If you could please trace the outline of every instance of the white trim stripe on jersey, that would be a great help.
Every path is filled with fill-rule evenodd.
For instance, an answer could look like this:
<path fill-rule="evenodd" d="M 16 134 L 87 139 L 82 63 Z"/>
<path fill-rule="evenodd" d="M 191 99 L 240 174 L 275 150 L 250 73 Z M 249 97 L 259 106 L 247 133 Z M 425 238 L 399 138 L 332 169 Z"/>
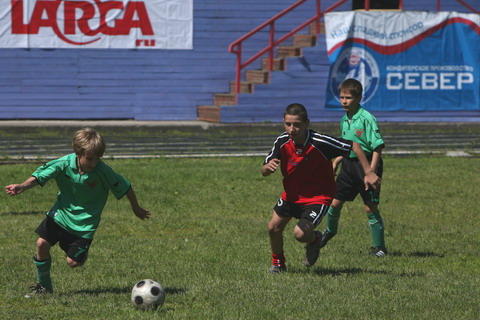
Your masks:
<path fill-rule="evenodd" d="M 316 133 L 312 139 L 316 141 L 325 143 L 332 146 L 340 149 L 346 151 L 350 151 L 350 145 L 338 140 L 331 137 L 318 134 L 317 134 Z M 316 138 L 317 135 L 321 138 Z"/>
<path fill-rule="evenodd" d="M 308 143 L 310 138 L 311 132 L 311 130 L 307 130 L 307 136 L 303 145 L 304 146 L 306 146 Z"/>
<path fill-rule="evenodd" d="M 284 133 L 278 137 L 277 138 L 275 141 L 273 146 L 271 150 L 265 159 L 265 163 L 267 163 L 272 159 L 268 159 L 272 156 L 275 149 L 275 147 L 278 141 L 283 138 L 288 137 L 288 134 Z M 282 146 L 289 141 L 288 139 L 285 143 L 280 146 L 280 150 Z"/>

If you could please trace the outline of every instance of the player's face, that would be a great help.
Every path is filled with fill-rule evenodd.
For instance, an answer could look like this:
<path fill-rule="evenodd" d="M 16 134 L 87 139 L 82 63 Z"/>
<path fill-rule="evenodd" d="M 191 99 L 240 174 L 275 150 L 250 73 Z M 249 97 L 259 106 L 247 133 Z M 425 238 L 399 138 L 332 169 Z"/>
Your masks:
<path fill-rule="evenodd" d="M 288 114 L 284 116 L 284 128 L 289 136 L 295 143 L 299 144 L 303 144 L 305 141 L 308 124 L 308 121 L 303 121 L 299 116 L 295 115 L 288 115 Z"/>
<path fill-rule="evenodd" d="M 343 108 L 345 112 L 350 113 L 355 113 L 359 105 L 361 99 L 361 95 L 360 97 L 354 97 L 349 91 L 341 90 L 340 93 L 340 101 Z"/>
<path fill-rule="evenodd" d="M 82 155 L 77 155 L 78 158 L 79 168 L 81 172 L 89 172 L 93 170 L 96 167 L 100 160 L 99 156 L 92 152 L 87 152 Z"/>

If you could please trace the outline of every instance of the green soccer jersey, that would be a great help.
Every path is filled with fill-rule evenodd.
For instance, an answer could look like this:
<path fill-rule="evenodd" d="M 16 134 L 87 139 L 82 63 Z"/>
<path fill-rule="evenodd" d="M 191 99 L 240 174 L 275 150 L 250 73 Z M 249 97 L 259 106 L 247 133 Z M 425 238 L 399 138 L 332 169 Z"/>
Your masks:
<path fill-rule="evenodd" d="M 373 115 L 360 106 L 352 119 L 348 119 L 347 113 L 344 115 L 340 123 L 341 137 L 348 140 L 351 140 L 360 144 L 363 150 L 367 156 L 370 156 L 377 147 L 384 146 L 384 142 L 382 136 L 378 127 L 376 119 Z M 351 151 L 350 154 L 350 158 L 356 158 L 355 152 Z"/>
<path fill-rule="evenodd" d="M 100 221 L 102 211 L 106 203 L 110 190 L 118 200 L 127 193 L 131 186 L 130 182 L 117 173 L 102 161 L 98 163 L 94 170 L 80 174 L 77 165 L 77 155 L 73 153 L 52 161 L 40 167 L 32 174 L 42 187 L 51 179 L 55 179 L 59 190 L 55 204 L 47 213 L 55 222 L 69 232 L 83 238 L 92 239 Z"/>

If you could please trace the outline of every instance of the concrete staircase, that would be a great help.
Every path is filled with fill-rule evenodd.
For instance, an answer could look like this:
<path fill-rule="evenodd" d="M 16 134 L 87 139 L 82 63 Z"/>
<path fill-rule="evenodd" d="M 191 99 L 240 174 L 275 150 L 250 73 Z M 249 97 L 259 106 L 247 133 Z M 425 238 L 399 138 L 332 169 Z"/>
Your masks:
<path fill-rule="evenodd" d="M 313 23 L 307 28 L 307 34 L 294 34 L 290 44 L 279 46 L 276 51 L 276 56 L 273 61 L 272 72 L 286 71 L 288 58 L 297 57 L 302 57 L 303 53 L 303 48 L 314 47 L 317 43 L 318 36 L 315 23 Z M 215 93 L 213 96 L 213 105 L 205 105 L 197 107 L 198 120 L 213 122 L 222 122 L 222 110 L 237 106 L 239 99 L 235 93 L 235 81 L 230 81 L 230 91 L 226 93 Z M 250 69 L 245 71 L 245 81 L 241 81 L 239 95 L 248 94 L 254 94 L 256 86 L 269 84 L 271 80 L 271 75 L 268 69 L 269 58 L 261 58 L 261 69 Z M 325 34 L 324 24 L 320 23 L 320 34 Z"/>

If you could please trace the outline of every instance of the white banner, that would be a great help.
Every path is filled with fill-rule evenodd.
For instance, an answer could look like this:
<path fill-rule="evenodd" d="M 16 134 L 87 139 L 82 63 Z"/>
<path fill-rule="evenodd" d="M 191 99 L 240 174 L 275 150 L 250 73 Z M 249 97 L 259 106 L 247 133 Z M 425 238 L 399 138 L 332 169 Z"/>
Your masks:
<path fill-rule="evenodd" d="M 143 49 L 193 49 L 193 0 L 8 0 L 1 0 L 0 5 L 0 48 L 107 48 L 130 49 L 136 48 Z"/>

